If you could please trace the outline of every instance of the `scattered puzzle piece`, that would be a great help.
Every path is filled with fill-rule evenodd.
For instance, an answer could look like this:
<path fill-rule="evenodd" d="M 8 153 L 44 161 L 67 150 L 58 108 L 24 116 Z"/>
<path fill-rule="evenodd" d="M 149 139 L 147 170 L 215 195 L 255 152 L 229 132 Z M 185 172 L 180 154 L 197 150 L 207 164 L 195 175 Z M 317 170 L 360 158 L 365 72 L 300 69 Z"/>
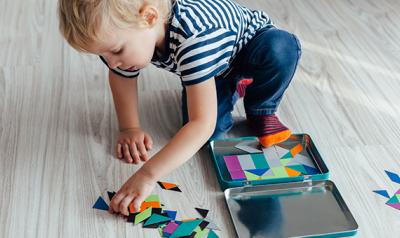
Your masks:
<path fill-rule="evenodd" d="M 176 237 L 188 236 L 191 235 L 193 230 L 200 224 L 202 220 L 198 219 L 194 220 L 181 223 L 176 229 L 172 235 L 170 236 L 171 238 Z"/>
<path fill-rule="evenodd" d="M 385 190 L 376 190 L 372 191 L 383 196 L 387 198 L 391 198 L 390 197 L 387 191 Z"/>
<path fill-rule="evenodd" d="M 386 173 L 390 179 L 392 181 L 396 183 L 400 184 L 400 177 L 399 175 L 392 172 L 388 171 L 385 170 Z"/>
<path fill-rule="evenodd" d="M 109 207 L 102 197 L 100 196 L 95 203 L 92 208 L 102 210 L 108 211 Z"/>
<path fill-rule="evenodd" d="M 166 190 L 170 190 L 180 192 L 182 192 L 176 184 L 165 182 L 158 181 L 157 183 L 161 186 L 160 187 Z"/>
<path fill-rule="evenodd" d="M 209 210 L 206 209 L 198 208 L 196 206 L 195 210 L 196 209 L 200 215 L 204 218 L 206 218 L 206 217 L 208 214 Z"/>
<path fill-rule="evenodd" d="M 113 192 L 107 191 L 108 196 L 110 201 L 111 201 L 114 196 L 115 196 L 116 192 Z"/>

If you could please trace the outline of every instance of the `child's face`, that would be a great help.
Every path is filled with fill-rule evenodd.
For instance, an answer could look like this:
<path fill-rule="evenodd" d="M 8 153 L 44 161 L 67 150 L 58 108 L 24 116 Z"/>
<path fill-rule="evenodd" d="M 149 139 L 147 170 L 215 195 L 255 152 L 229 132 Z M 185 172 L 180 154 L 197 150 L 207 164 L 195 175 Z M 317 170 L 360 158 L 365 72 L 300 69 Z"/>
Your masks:
<path fill-rule="evenodd" d="M 163 34 L 157 27 L 143 28 L 131 28 L 127 29 L 113 28 L 107 28 L 100 32 L 100 42 L 96 42 L 90 47 L 89 52 L 95 54 L 103 56 L 106 60 L 110 68 L 114 68 L 118 67 L 123 70 L 134 70 L 143 68 L 149 64 L 153 56 L 155 48 L 163 45 Z"/>

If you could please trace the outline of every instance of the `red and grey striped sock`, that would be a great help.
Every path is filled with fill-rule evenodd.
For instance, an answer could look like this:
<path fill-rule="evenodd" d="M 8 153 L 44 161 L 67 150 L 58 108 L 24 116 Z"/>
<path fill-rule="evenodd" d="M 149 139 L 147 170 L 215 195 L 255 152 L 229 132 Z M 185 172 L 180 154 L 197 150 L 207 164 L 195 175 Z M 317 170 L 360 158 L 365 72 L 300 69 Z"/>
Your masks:
<path fill-rule="evenodd" d="M 242 79 L 238 82 L 236 86 L 236 90 L 238 93 L 240 98 L 245 96 L 247 86 L 251 84 L 253 81 L 253 79 L 251 78 L 244 78 Z"/>
<path fill-rule="evenodd" d="M 286 126 L 281 123 L 279 119 L 274 113 L 270 115 L 264 115 L 256 116 L 248 115 L 247 118 L 251 128 L 253 129 L 261 144 L 265 147 L 269 147 L 273 145 L 277 144 L 286 140 L 291 136 L 291 132 Z"/>

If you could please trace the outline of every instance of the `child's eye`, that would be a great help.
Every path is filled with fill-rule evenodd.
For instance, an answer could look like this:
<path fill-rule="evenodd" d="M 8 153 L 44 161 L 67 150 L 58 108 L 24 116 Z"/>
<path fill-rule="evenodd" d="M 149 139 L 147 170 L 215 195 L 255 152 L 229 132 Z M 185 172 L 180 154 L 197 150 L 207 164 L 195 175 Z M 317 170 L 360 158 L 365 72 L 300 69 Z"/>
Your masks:
<path fill-rule="evenodd" d="M 121 54 L 123 50 L 123 48 L 122 48 L 118 50 L 113 52 L 113 54 Z"/>

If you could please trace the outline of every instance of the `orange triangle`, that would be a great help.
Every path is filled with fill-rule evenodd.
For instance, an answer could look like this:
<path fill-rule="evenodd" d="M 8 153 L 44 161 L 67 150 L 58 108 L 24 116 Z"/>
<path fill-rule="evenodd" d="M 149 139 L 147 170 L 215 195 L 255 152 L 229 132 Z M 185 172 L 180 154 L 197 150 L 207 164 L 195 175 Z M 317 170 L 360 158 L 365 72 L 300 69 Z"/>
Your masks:
<path fill-rule="evenodd" d="M 285 169 L 287 173 L 289 176 L 289 177 L 293 177 L 301 175 L 301 172 L 299 172 L 290 168 L 286 167 L 285 168 Z"/>
<path fill-rule="evenodd" d="M 169 189 L 176 187 L 178 186 L 175 184 L 165 182 L 161 182 L 164 188 L 168 190 Z"/>

